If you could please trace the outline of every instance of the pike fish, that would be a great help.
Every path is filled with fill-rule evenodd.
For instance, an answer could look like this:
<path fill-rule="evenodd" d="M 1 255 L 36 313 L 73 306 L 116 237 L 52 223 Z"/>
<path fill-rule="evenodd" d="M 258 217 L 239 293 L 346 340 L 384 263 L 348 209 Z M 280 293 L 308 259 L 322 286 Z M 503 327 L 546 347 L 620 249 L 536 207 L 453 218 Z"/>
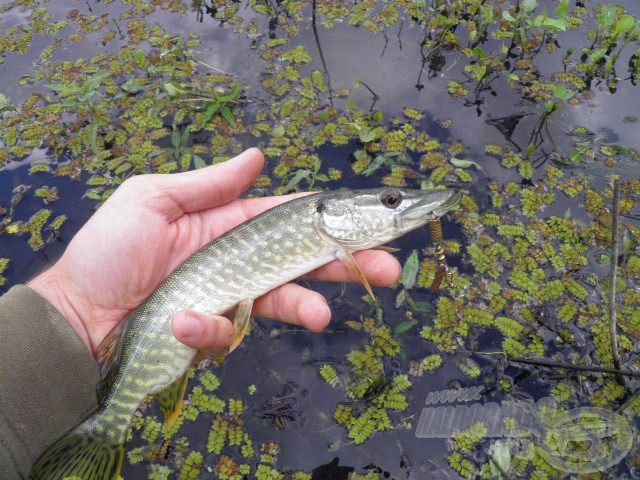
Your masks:
<path fill-rule="evenodd" d="M 270 209 L 237 227 L 198 250 L 181 265 L 138 307 L 105 338 L 98 351 L 101 377 L 98 386 L 99 407 L 97 412 L 51 446 L 35 463 L 31 476 L 33 480 L 61 480 L 72 475 L 87 480 L 115 480 L 120 472 L 124 457 L 124 445 L 134 412 L 147 395 L 155 393 L 168 425 L 172 424 L 180 413 L 187 380 L 186 372 L 196 356 L 196 351 L 177 341 L 171 331 L 170 320 L 177 311 L 186 310 L 220 314 L 236 308 L 232 349 L 238 345 L 246 332 L 254 299 L 281 285 L 336 259 L 340 259 L 353 272 L 372 296 L 371 288 L 352 256 L 355 251 L 378 247 L 446 213 L 459 202 L 461 194 L 453 189 L 425 191 L 383 188 L 366 190 L 339 190 L 300 197 Z"/>

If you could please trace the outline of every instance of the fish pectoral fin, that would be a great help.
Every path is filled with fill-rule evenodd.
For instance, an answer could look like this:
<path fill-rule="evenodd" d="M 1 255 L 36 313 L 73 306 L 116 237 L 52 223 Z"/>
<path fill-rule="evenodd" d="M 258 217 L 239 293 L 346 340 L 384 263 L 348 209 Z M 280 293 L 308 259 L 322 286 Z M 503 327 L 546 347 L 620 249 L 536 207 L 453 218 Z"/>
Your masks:
<path fill-rule="evenodd" d="M 372 299 L 375 299 L 375 295 L 373 293 L 370 285 L 368 281 L 351 253 L 346 251 L 341 251 L 336 254 L 336 256 L 348 269 L 364 287 Z"/>
<path fill-rule="evenodd" d="M 233 323 L 234 330 L 233 335 L 232 342 L 229 348 L 229 353 L 235 350 L 245 336 L 248 329 L 254 300 L 251 299 L 241 301 L 237 306 L 237 309 Z"/>
<path fill-rule="evenodd" d="M 118 370 L 119 364 L 121 340 L 124 332 L 127 321 L 121 322 L 109 332 L 100 344 L 96 352 L 96 356 L 99 367 L 99 380 L 97 384 L 97 397 L 100 402 L 109 389 Z"/>
<path fill-rule="evenodd" d="M 172 428 L 171 427 L 181 412 L 185 392 L 188 380 L 188 371 L 168 386 L 154 394 L 158 402 L 158 404 L 165 417 L 165 423 L 168 428 Z"/>
<path fill-rule="evenodd" d="M 401 251 L 401 249 L 385 246 L 382 245 L 382 246 L 373 247 L 370 249 L 374 250 L 378 250 L 386 252 L 392 254 Z"/>

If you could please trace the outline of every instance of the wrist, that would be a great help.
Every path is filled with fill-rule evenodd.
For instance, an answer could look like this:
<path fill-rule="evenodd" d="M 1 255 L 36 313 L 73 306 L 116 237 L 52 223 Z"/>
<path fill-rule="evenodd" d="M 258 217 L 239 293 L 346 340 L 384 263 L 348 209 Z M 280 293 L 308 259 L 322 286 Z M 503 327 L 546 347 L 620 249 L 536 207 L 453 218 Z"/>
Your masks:
<path fill-rule="evenodd" d="M 88 348 L 93 352 L 88 332 L 72 301 L 69 299 L 68 292 L 64 289 L 71 289 L 71 284 L 67 279 L 59 273 L 54 264 L 54 266 L 45 271 L 28 282 L 27 286 L 35 291 L 49 302 L 65 318 L 78 334 Z"/>

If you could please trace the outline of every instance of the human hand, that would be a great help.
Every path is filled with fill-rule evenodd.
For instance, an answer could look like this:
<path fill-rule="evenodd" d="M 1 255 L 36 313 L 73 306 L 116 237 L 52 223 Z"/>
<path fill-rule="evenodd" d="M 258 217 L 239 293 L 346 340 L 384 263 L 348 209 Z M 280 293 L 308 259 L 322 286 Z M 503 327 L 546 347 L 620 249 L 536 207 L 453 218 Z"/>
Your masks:
<path fill-rule="evenodd" d="M 258 176 L 264 166 L 264 159 L 259 149 L 249 149 L 228 162 L 198 170 L 168 175 L 141 175 L 125 181 L 77 233 L 58 262 L 27 284 L 42 295 L 64 315 L 94 354 L 107 333 L 148 297 L 161 282 L 194 252 L 218 236 L 267 209 L 288 200 L 291 196 L 242 199 L 237 198 Z M 304 326 L 313 331 L 321 331 L 329 323 L 331 312 L 323 296 L 297 284 L 289 283 L 275 289 L 255 301 L 253 314 Z M 173 335 L 184 344 L 211 355 L 230 346 L 233 329 L 231 322 L 224 317 L 186 311 L 177 313 L 172 320 Z M 389 286 L 400 276 L 400 266 L 397 260 L 386 252 L 369 250 L 355 254 L 361 268 L 371 285 Z M 353 281 L 352 275 L 340 262 L 335 261 L 308 274 L 305 278 L 330 281 Z"/>

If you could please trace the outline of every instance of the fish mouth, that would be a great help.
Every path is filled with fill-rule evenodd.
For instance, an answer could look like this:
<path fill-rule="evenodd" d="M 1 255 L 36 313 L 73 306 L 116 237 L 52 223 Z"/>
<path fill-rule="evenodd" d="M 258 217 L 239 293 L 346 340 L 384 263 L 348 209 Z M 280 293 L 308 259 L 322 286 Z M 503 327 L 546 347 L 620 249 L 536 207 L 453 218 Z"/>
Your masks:
<path fill-rule="evenodd" d="M 408 208 L 402 212 L 402 217 L 409 220 L 430 219 L 441 217 L 453 208 L 460 202 L 462 195 L 457 189 L 445 189 L 427 192 L 421 192 L 417 194 L 417 200 Z"/>

